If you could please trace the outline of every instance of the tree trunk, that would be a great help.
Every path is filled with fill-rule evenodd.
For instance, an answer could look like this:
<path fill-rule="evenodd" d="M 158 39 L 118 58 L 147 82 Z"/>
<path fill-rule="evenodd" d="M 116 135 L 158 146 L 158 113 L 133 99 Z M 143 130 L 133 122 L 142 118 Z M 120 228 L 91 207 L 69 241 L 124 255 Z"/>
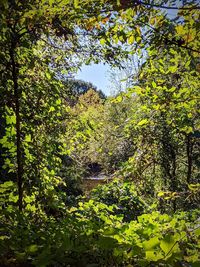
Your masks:
<path fill-rule="evenodd" d="M 187 172 L 187 183 L 190 183 L 191 182 L 192 170 L 192 159 L 193 145 L 191 141 L 191 137 L 188 135 L 186 138 L 186 142 L 187 158 L 187 163 L 188 167 Z"/>
<path fill-rule="evenodd" d="M 11 70 L 13 83 L 14 91 L 15 112 L 16 118 L 16 137 L 17 157 L 17 175 L 18 195 L 18 207 L 20 211 L 22 211 L 23 205 L 23 189 L 22 185 L 23 175 L 22 153 L 21 131 L 21 127 L 20 110 L 20 103 L 19 98 L 20 100 L 20 94 L 18 84 L 18 70 L 15 57 L 16 42 L 13 39 L 11 46 L 10 52 L 11 64 Z"/>

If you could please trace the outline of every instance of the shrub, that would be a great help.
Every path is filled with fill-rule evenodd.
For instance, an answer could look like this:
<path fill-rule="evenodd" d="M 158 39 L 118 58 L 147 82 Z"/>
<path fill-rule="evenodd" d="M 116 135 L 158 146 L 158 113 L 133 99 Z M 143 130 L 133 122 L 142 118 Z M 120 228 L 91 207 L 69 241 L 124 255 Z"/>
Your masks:
<path fill-rule="evenodd" d="M 132 182 L 128 182 L 120 181 L 118 178 L 110 183 L 105 185 L 100 185 L 95 189 L 91 192 L 91 199 L 93 199 L 97 201 L 102 202 L 108 205 L 111 205 L 115 204 L 116 206 L 115 210 L 115 214 L 123 214 L 124 218 L 124 221 L 128 222 L 132 220 L 138 218 L 136 217 L 144 213 L 148 208 L 146 204 L 142 199 L 142 198 L 138 196 L 134 185 Z"/>

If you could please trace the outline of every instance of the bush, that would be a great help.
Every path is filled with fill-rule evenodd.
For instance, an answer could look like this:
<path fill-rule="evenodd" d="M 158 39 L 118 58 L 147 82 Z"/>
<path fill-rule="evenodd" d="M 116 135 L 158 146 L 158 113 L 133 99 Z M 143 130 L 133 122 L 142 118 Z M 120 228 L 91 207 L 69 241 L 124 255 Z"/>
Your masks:
<path fill-rule="evenodd" d="M 183 266 L 189 266 L 194 267 L 199 266 L 199 231 L 198 222 L 199 212 L 193 211 L 189 213 L 183 212 L 175 214 L 171 216 L 154 212 L 138 216 L 137 221 L 126 222 L 122 222 L 121 216 L 117 216 L 111 215 L 113 207 L 92 200 L 84 202 L 79 202 L 78 206 L 66 211 L 65 217 L 57 221 L 52 217 L 47 217 L 40 213 L 26 212 L 22 213 L 10 212 L 2 213 L 0 217 L 1 221 L 0 252 L 1 256 L 0 265 L 7 267 L 15 266 L 60 267 L 74 267 L 81 266 L 86 267 L 93 266 L 104 267 L 111 266 L 115 267 L 134 266 L 140 267 L 155 266 L 164 266 L 168 267 Z"/>
<path fill-rule="evenodd" d="M 115 214 L 123 214 L 124 218 L 124 221 L 128 222 L 138 218 L 136 217 L 142 214 L 148 210 L 148 208 L 146 204 L 137 194 L 134 184 L 131 182 L 127 182 L 121 181 L 117 179 L 106 185 L 100 185 L 95 189 L 91 192 L 91 199 L 104 203 L 108 205 L 112 205 L 115 204 L 116 206 L 115 210 Z"/>

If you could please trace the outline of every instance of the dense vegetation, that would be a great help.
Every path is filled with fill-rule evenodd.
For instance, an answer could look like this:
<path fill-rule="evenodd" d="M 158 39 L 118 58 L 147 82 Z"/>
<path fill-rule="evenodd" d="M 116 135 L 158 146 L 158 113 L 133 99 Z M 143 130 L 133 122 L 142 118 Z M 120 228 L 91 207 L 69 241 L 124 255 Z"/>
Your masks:
<path fill-rule="evenodd" d="M 199 117 L 200 103 L 199 91 L 200 55 L 200 10 L 199 1 L 187 1 L 159 0 L 155 1 L 115 0 L 33 0 L 2 0 L 0 6 L 0 150 L 0 266 L 85 266 L 89 267 L 106 266 L 199 266 L 200 204 L 200 121 Z M 117 69 L 119 78 L 122 72 L 126 74 L 123 80 L 112 84 L 120 89 L 115 96 L 107 97 L 92 84 L 74 79 L 74 75 L 82 64 L 104 62 Z M 84 192 L 82 184 L 85 178 L 99 173 L 111 176 L 113 181 L 100 185 L 90 192 Z"/>

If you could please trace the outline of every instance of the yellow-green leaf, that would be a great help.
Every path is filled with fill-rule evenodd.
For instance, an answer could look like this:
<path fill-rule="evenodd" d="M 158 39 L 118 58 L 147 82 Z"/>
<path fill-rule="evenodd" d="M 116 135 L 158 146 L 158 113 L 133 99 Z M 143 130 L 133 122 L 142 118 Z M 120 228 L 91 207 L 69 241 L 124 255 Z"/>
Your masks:
<path fill-rule="evenodd" d="M 148 123 L 148 120 L 146 119 L 144 119 L 140 121 L 137 125 L 140 126 L 144 125 Z"/>
<path fill-rule="evenodd" d="M 25 142 L 31 142 L 31 135 L 29 134 L 25 136 Z"/>
<path fill-rule="evenodd" d="M 36 244 L 32 244 L 34 245 L 30 245 L 27 249 L 27 252 L 32 253 L 36 252 L 38 250 L 38 246 Z"/>
<path fill-rule="evenodd" d="M 163 255 L 162 254 L 155 251 L 146 251 L 146 259 L 149 261 L 157 261 L 163 258 Z"/>
<path fill-rule="evenodd" d="M 143 244 L 144 249 L 148 251 L 149 250 L 151 250 L 159 244 L 160 242 L 158 238 L 159 237 L 154 237 L 149 240 L 144 241 Z"/>
<path fill-rule="evenodd" d="M 152 84 L 153 88 L 156 88 L 157 86 L 155 82 L 153 80 Z"/>
<path fill-rule="evenodd" d="M 74 7 L 77 8 L 79 7 L 79 0 L 74 0 Z"/>
<path fill-rule="evenodd" d="M 165 254 L 166 256 L 169 252 L 171 255 L 171 251 L 172 253 L 175 249 L 177 252 L 178 245 L 179 244 L 175 242 L 177 241 L 173 235 L 167 235 L 162 241 L 161 239 L 160 246 L 161 248 Z"/>
<path fill-rule="evenodd" d="M 135 40 L 134 35 L 130 35 L 132 36 L 129 36 L 127 40 L 128 42 L 128 44 L 133 44 Z"/>

